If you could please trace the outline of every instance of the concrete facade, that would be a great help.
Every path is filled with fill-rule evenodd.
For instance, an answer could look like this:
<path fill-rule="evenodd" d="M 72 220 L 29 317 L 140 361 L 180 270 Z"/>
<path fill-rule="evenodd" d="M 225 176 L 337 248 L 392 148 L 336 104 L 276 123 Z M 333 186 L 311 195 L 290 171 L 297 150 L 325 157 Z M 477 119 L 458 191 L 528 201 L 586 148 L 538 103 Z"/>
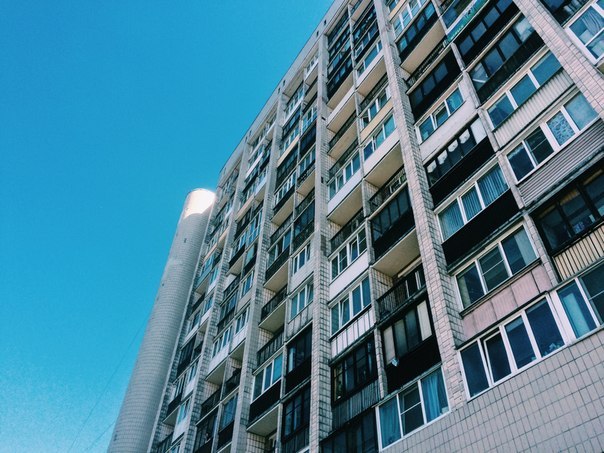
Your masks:
<path fill-rule="evenodd" d="M 179 292 L 162 357 L 152 391 L 140 383 L 138 362 L 123 407 L 146 398 L 140 441 L 130 450 L 116 443 L 135 427 L 121 415 L 109 450 L 169 453 L 351 451 L 601 451 L 604 447 L 603 375 L 604 257 L 604 119 L 603 60 L 594 19 L 604 14 L 597 1 L 555 3 L 549 0 L 402 1 L 398 0 L 335 1 L 223 168 L 207 231 L 199 229 L 191 249 L 197 268 L 193 284 L 190 266 L 183 270 L 186 281 L 173 280 Z M 139 361 L 156 348 L 143 343 Z"/>

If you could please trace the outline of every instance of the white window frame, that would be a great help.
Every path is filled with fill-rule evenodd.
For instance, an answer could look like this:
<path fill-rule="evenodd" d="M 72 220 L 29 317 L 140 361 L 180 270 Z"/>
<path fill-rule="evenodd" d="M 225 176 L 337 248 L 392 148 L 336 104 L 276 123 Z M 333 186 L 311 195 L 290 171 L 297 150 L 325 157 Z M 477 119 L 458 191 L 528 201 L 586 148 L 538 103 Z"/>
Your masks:
<path fill-rule="evenodd" d="M 330 194 L 330 199 L 333 199 L 335 196 L 344 186 L 361 168 L 361 153 L 359 149 L 352 154 L 344 165 L 343 165 L 329 182 L 328 187 Z M 332 193 L 332 184 L 334 188 Z"/>
<path fill-rule="evenodd" d="M 296 172 L 292 171 L 290 175 L 287 178 L 276 191 L 274 205 L 277 205 L 284 197 L 291 188 L 295 185 L 296 179 Z"/>
<path fill-rule="evenodd" d="M 361 62 L 357 71 L 358 76 L 360 76 L 366 71 L 369 66 L 378 56 L 382 49 L 382 42 L 378 39 L 375 45 L 373 45 Z"/>
<path fill-rule="evenodd" d="M 280 352 L 261 369 L 254 377 L 254 385 L 252 391 L 252 402 L 259 398 L 270 388 L 282 379 L 283 375 L 283 369 L 284 363 L 283 356 L 283 352 Z M 275 361 L 281 357 L 281 368 L 278 375 L 276 379 L 274 373 L 275 365 Z M 260 393 L 256 396 L 254 396 L 256 387 L 256 381 L 259 377 L 261 380 L 261 388 Z M 266 377 L 267 371 L 270 373 L 268 386 L 266 386 Z"/>
<path fill-rule="evenodd" d="M 368 159 L 387 139 L 390 135 L 396 131 L 396 124 L 394 119 L 394 115 L 389 115 L 374 131 L 371 135 L 367 143 L 363 147 L 363 160 Z M 386 128 L 386 124 L 390 122 L 392 120 L 392 128 L 388 134 Z M 378 145 L 378 138 L 381 138 L 381 141 Z M 367 150 L 370 149 L 370 152 Z"/>
<path fill-rule="evenodd" d="M 332 253 L 333 257 L 330 260 L 330 270 L 331 280 L 333 281 L 357 260 L 367 249 L 367 235 L 364 223 L 360 227 L 345 243 Z M 333 273 L 333 262 L 337 262 L 338 271 L 335 276 Z M 356 244 L 357 256 L 352 259 L 352 250 Z M 346 265 L 342 266 L 343 259 L 341 253 L 345 251 L 346 259 Z M 364 236 L 363 240 L 360 236 Z M 364 247 L 360 246 L 364 243 Z"/>
<path fill-rule="evenodd" d="M 302 267 L 310 261 L 311 257 L 311 243 L 309 242 L 303 247 L 301 251 L 294 256 L 292 260 L 292 275 L 296 274 Z"/>
<path fill-rule="evenodd" d="M 445 96 L 443 100 L 430 109 L 430 111 L 421 118 L 415 125 L 416 135 L 420 144 L 429 139 L 439 128 L 445 124 L 450 117 L 462 107 L 465 102 L 465 99 L 459 84 Z M 426 121 L 430 121 L 432 125 L 432 130 L 428 136 L 424 139 L 421 133 L 421 127 Z M 450 106 L 448 102 L 456 93 L 460 94 L 461 102 L 457 108 L 453 109 Z M 447 116 L 443 122 L 439 125 L 436 118 L 436 113 L 442 109 L 443 107 L 447 113 Z"/>
<path fill-rule="evenodd" d="M 302 82 L 286 103 L 284 119 L 284 124 L 295 111 L 301 102 L 304 96 L 304 85 Z"/>
<path fill-rule="evenodd" d="M 391 94 L 389 84 L 386 84 L 385 86 L 364 109 L 359 116 L 359 128 L 361 131 L 368 127 L 371 122 L 385 106 L 391 98 Z M 367 118 L 366 123 L 363 118 L 366 114 Z M 381 99 L 384 94 L 385 97 L 382 103 Z"/>
<path fill-rule="evenodd" d="M 316 118 L 317 116 L 317 107 L 316 103 L 302 115 L 302 126 L 301 133 L 304 133 L 312 124 Z"/>
<path fill-rule="evenodd" d="M 333 325 L 331 325 L 331 336 L 336 335 L 353 322 L 366 308 L 370 306 L 372 302 L 371 293 L 371 285 L 369 275 L 365 275 L 361 280 L 350 289 L 344 296 L 339 298 L 334 304 L 329 307 L 330 313 L 331 314 L 330 323 L 331 324 L 333 317 L 332 311 L 337 308 L 338 314 L 338 326 L 337 330 L 333 331 Z M 353 293 L 358 289 L 361 300 L 361 305 L 360 310 L 355 312 L 353 298 Z M 369 295 L 369 300 L 365 302 L 364 298 L 363 285 L 365 281 L 367 282 Z M 347 304 L 348 308 L 348 321 L 342 323 L 344 311 Z"/>
<path fill-rule="evenodd" d="M 189 368 L 189 369 L 187 373 L 187 384 L 191 382 L 196 376 L 197 374 L 198 364 L 198 360 L 195 360 Z"/>
<path fill-rule="evenodd" d="M 232 328 L 232 324 L 216 339 L 214 340 L 213 345 L 212 354 L 212 358 L 216 356 L 223 349 L 229 344 L 231 338 Z"/>
<path fill-rule="evenodd" d="M 316 148 L 314 144 L 304 155 L 298 164 L 298 177 L 312 165 L 315 163 L 315 156 Z"/>
<path fill-rule="evenodd" d="M 604 8 L 599 5 L 597 0 L 594 0 L 593 2 L 585 6 L 581 11 L 576 13 L 575 17 L 564 27 L 571 39 L 583 52 L 592 63 L 598 65 L 604 58 L 604 53 L 599 57 L 595 57 L 587 47 L 588 43 L 584 43 L 574 32 L 571 28 L 572 25 L 577 22 L 588 9 L 592 8 L 604 19 Z M 604 30 L 602 30 L 593 38 L 588 42 L 592 42 L 597 37 L 603 34 Z"/>
<path fill-rule="evenodd" d="M 240 297 L 243 298 L 250 290 L 253 284 L 254 273 L 253 269 L 243 280 L 241 286 L 240 293 Z"/>
<path fill-rule="evenodd" d="M 235 334 L 239 333 L 246 325 L 248 320 L 249 308 L 250 307 L 246 307 L 236 318 L 234 322 L 235 328 Z"/>
<path fill-rule="evenodd" d="M 178 411 L 177 415 L 176 422 L 177 425 L 183 422 L 187 417 L 189 413 L 189 411 L 191 399 L 190 398 L 180 405 Z"/>
<path fill-rule="evenodd" d="M 314 296 L 314 289 L 312 280 L 302 286 L 302 288 L 298 291 L 291 297 L 290 304 L 289 319 L 292 320 L 297 316 L 308 306 L 313 302 Z"/>
<path fill-rule="evenodd" d="M 392 19 L 392 25 L 395 36 L 395 39 L 399 37 L 413 21 L 416 17 L 422 10 L 425 5 L 430 0 L 410 0 L 405 2 L 401 8 Z M 404 12 L 407 12 L 408 22 L 407 20 L 406 24 L 404 20 L 405 16 Z M 413 7 L 410 6 L 410 3 L 415 3 L 417 6 L 417 8 Z M 400 23 L 400 27 L 396 26 Z"/>

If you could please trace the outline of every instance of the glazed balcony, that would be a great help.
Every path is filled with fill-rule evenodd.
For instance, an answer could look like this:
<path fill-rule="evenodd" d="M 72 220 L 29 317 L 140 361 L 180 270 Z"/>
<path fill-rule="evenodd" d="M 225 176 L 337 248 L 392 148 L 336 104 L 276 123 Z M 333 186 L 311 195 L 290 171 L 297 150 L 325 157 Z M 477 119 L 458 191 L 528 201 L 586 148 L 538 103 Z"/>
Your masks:
<path fill-rule="evenodd" d="M 268 330 L 275 333 L 284 324 L 285 308 L 285 303 L 287 295 L 287 287 L 283 287 L 273 298 L 262 307 L 261 312 L 261 317 L 259 325 L 262 329 Z"/>
<path fill-rule="evenodd" d="M 217 449 L 220 449 L 225 446 L 232 441 L 232 437 L 234 428 L 234 422 L 231 422 L 223 428 L 218 432 L 218 438 Z"/>
<path fill-rule="evenodd" d="M 426 294 L 426 285 L 424 276 L 422 266 L 420 265 L 408 275 L 401 280 L 392 288 L 376 300 L 378 324 L 383 324 L 414 303 L 418 297 Z"/>
<path fill-rule="evenodd" d="M 295 368 L 289 372 L 285 376 L 285 394 L 287 394 L 305 382 L 310 379 L 311 373 L 311 357 L 309 357 L 304 360 Z"/>
<path fill-rule="evenodd" d="M 287 272 L 291 246 L 289 244 L 274 261 L 268 265 L 265 275 L 265 287 L 271 290 L 276 290 L 284 286 L 287 282 Z"/>
<path fill-rule="evenodd" d="M 222 389 L 220 385 L 217 390 L 210 395 L 201 405 L 200 411 L 202 415 L 202 417 L 211 412 L 219 403 L 221 399 L 221 395 Z"/>
<path fill-rule="evenodd" d="M 281 388 L 281 380 L 279 380 L 252 402 L 250 406 L 249 417 L 248 430 L 256 434 L 264 436 L 269 435 L 274 430 L 277 425 L 278 409 L 278 404 L 280 400 Z"/>
<path fill-rule="evenodd" d="M 258 350 L 257 355 L 257 369 L 261 366 L 277 352 L 283 346 L 284 334 L 283 330 L 281 330 L 272 337 L 263 347 Z"/>
<path fill-rule="evenodd" d="M 235 390 L 239 385 L 241 377 L 241 368 L 237 368 L 233 373 L 230 378 L 225 381 L 223 387 L 223 392 L 222 397 L 223 399 Z"/>
<path fill-rule="evenodd" d="M 346 224 L 332 237 L 330 241 L 331 251 L 337 250 L 352 234 L 356 232 L 363 222 L 364 220 L 363 210 L 361 209 L 356 213 L 350 221 Z"/>

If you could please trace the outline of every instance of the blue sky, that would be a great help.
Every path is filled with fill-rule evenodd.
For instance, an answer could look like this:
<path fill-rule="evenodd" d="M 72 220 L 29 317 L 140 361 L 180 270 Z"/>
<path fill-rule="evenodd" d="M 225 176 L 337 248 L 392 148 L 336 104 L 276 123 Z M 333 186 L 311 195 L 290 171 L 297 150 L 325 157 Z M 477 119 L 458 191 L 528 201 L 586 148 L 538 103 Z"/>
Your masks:
<path fill-rule="evenodd" d="M 187 192 L 195 187 L 215 188 L 219 170 L 326 11 L 331 1 L 262 0 L 248 1 L 64 1 L 0 0 L 0 437 L 0 451 L 7 452 L 104 451 L 125 390 L 182 205 Z"/>

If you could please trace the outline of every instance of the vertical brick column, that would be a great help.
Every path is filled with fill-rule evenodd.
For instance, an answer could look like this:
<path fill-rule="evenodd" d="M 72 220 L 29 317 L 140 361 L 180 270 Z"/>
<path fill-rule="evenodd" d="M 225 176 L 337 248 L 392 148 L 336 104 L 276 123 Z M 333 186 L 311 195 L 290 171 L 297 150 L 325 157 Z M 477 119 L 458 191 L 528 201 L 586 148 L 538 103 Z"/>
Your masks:
<path fill-rule="evenodd" d="M 401 68 L 385 6 L 380 0 L 374 0 L 379 28 L 382 41 L 387 74 L 391 89 L 395 122 L 399 133 L 403 160 L 415 222 L 415 226 L 424 270 L 433 321 L 442 361 L 442 368 L 447 387 L 451 407 L 459 406 L 465 399 L 460 367 L 457 357 L 456 346 L 463 338 L 463 331 L 456 301 L 456 295 L 453 282 L 446 270 L 446 264 L 439 236 L 426 174 L 423 165 L 419 147 L 413 128 L 414 121 Z"/>

